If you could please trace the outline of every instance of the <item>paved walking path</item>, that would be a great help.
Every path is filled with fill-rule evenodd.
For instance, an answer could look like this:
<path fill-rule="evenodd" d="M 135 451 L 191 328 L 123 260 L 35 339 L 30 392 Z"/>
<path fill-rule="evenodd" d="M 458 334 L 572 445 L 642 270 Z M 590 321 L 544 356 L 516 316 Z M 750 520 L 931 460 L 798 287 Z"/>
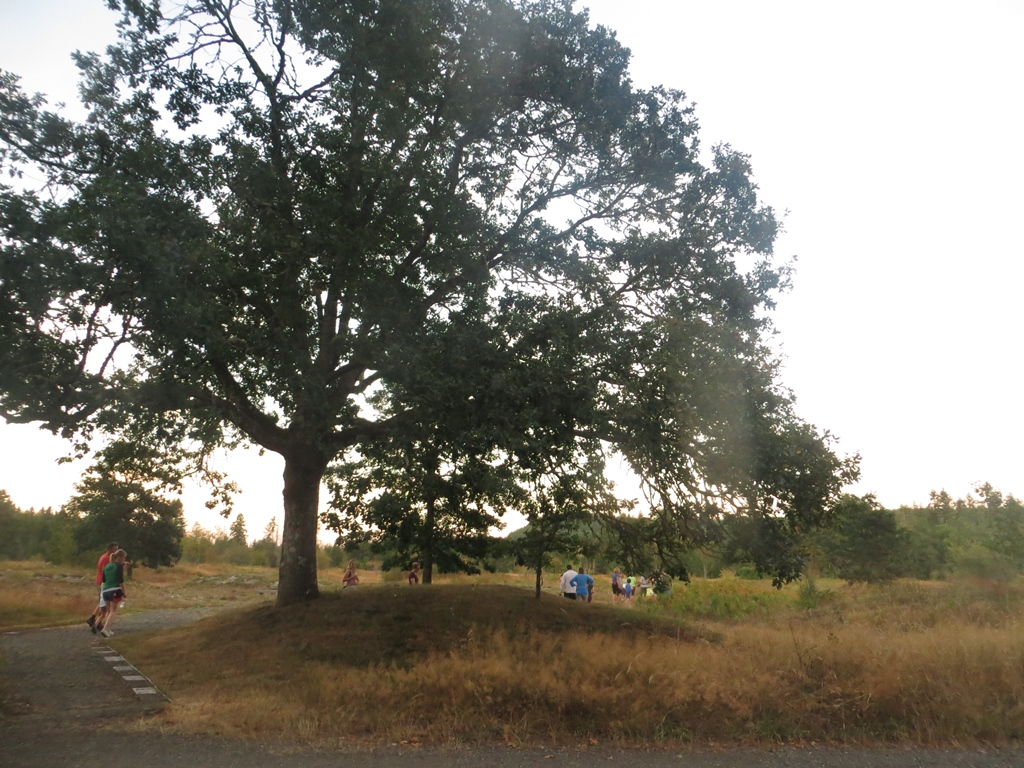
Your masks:
<path fill-rule="evenodd" d="M 142 768 L 430 768 L 590 768 L 597 765 L 625 768 L 906 768 L 1021 768 L 1024 764 L 1024 749 L 963 750 L 790 748 L 774 750 L 622 751 L 595 748 L 587 750 L 548 750 L 502 748 L 447 750 L 386 748 L 348 752 L 318 752 L 283 746 L 262 746 L 216 738 L 184 736 L 126 729 L 126 725 L 161 708 L 167 701 L 145 677 L 145 673 L 107 648 L 102 638 L 92 635 L 84 625 L 0 635 L 0 674 L 4 684 L 0 713 L 0 768 L 107 768 L 112 764 L 128 764 Z M 126 633 L 166 627 L 197 619 L 202 611 L 157 611 L 119 616 L 117 631 Z"/>

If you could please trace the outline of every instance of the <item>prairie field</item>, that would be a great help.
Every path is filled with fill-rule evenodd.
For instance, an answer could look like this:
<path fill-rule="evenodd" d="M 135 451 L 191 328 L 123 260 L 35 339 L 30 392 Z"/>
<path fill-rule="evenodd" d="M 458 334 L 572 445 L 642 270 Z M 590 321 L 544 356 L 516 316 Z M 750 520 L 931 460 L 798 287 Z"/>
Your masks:
<path fill-rule="evenodd" d="M 136 726 L 327 746 L 389 743 L 451 745 L 459 744 L 669 746 L 678 745 L 808 743 L 955 745 L 1021 742 L 1024 733 L 1024 584 L 973 580 L 937 582 L 900 581 L 886 586 L 854 586 L 823 580 L 773 589 L 768 582 L 727 577 L 676 585 L 671 595 L 612 605 L 608 577 L 599 575 L 595 602 L 586 606 L 556 596 L 557 574 L 547 574 L 541 601 L 533 597 L 531 573 L 438 577 L 431 586 L 408 587 L 398 575 L 363 569 L 359 588 L 340 590 L 340 568 L 321 572 L 322 600 L 281 610 L 273 607 L 273 570 L 222 566 L 182 566 L 158 571 L 138 570 L 130 584 L 129 610 L 182 607 L 209 607 L 213 615 L 194 624 L 157 633 L 117 635 L 109 641 L 173 700 L 166 712 Z M 78 622 L 91 610 L 93 591 L 89 574 L 68 574 L 40 564 L 0 563 L 0 629 Z"/>

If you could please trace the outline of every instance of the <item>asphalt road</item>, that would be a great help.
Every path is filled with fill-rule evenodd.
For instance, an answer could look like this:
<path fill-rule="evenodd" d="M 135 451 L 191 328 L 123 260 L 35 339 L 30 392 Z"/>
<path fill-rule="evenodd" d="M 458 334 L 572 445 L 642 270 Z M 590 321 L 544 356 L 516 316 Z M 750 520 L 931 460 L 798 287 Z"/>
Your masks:
<path fill-rule="evenodd" d="M 768 749 L 712 749 L 659 751 L 591 749 L 586 750 L 497 748 L 436 749 L 395 747 L 339 752 L 310 750 L 133 729 L 131 724 L 166 705 L 167 699 L 128 661 L 107 648 L 83 626 L 49 629 L 0 635 L 0 672 L 3 682 L 3 700 L 0 704 L 0 768 L 108 768 L 113 765 L 147 768 L 482 768 L 590 768 L 597 765 L 625 768 L 813 768 L 1024 768 L 1024 749 L 976 749 L 962 750 L 903 748 L 872 749 L 817 747 Z M 201 611 L 159 611 L 119 616 L 117 632 L 138 632 L 194 620 Z"/>

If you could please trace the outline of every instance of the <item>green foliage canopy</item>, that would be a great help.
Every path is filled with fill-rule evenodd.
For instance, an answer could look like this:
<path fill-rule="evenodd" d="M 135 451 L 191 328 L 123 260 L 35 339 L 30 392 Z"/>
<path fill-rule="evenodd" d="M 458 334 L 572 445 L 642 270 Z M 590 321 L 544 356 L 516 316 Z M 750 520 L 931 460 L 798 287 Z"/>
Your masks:
<path fill-rule="evenodd" d="M 787 278 L 769 259 L 778 225 L 772 210 L 759 204 L 747 157 L 725 146 L 702 150 L 696 120 L 682 92 L 632 87 L 626 50 L 564 0 L 238 0 L 195 0 L 166 13 L 156 0 L 107 1 L 123 12 L 119 43 L 104 55 L 76 54 L 87 121 L 70 122 L 18 88 L 15 75 L 0 73 L 0 165 L 24 178 L 0 192 L 0 413 L 70 435 L 104 431 L 202 461 L 214 446 L 249 441 L 285 457 L 280 605 L 317 597 L 316 537 L 320 482 L 333 459 L 375 444 L 419 444 L 457 414 L 456 456 L 530 467 L 550 451 L 589 456 L 617 449 L 642 477 L 651 511 L 684 537 L 693 511 L 713 502 L 725 512 L 746 509 L 788 547 L 801 530 L 816 523 L 852 471 L 817 431 L 797 420 L 763 344 L 774 293 Z"/>

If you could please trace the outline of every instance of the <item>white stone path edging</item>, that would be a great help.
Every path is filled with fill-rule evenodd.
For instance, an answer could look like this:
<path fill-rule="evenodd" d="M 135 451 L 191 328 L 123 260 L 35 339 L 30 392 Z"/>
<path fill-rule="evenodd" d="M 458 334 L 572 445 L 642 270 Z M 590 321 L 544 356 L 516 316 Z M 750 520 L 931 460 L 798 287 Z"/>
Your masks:
<path fill-rule="evenodd" d="M 125 681 L 132 685 L 132 691 L 141 699 L 170 701 L 169 698 L 157 689 L 148 678 L 143 675 L 133 666 L 128 663 L 124 658 L 111 648 L 104 646 L 96 647 L 96 653 L 102 656 L 105 661 L 111 664 L 114 671 L 119 673 Z M 136 687 L 140 682 L 147 684 Z"/>

